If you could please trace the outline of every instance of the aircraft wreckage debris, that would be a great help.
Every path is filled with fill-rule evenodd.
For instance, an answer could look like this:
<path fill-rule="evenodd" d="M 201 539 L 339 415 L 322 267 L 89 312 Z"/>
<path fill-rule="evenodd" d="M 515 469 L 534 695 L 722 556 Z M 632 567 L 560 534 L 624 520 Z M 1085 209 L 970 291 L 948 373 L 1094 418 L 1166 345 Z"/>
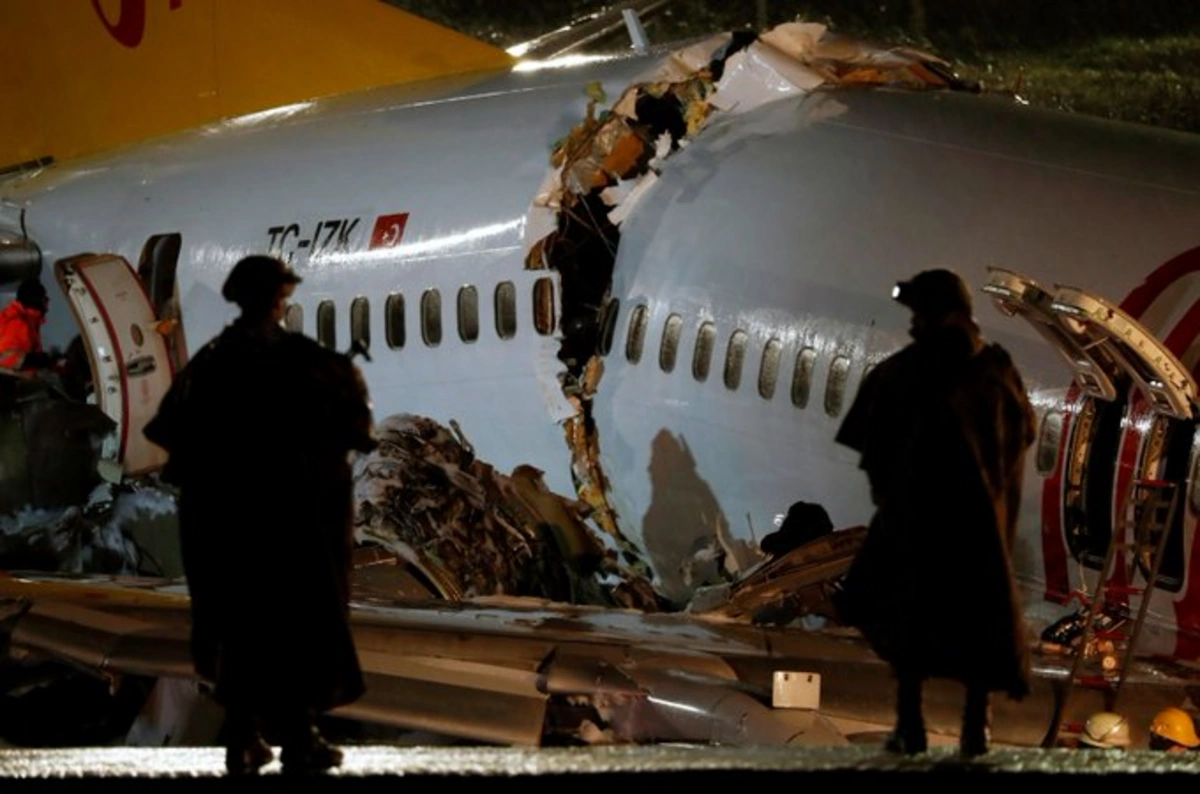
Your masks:
<path fill-rule="evenodd" d="M 649 580 L 628 569 L 595 537 L 585 521 L 589 508 L 548 491 L 538 470 L 523 465 L 506 476 L 477 458 L 449 429 L 425 417 L 391 416 L 376 427 L 379 448 L 359 458 L 355 466 L 356 533 L 358 540 L 381 545 L 414 567 L 432 585 L 432 595 L 455 600 L 495 594 L 525 595 L 569 603 L 586 603 L 656 610 L 659 604 Z"/>
<path fill-rule="evenodd" d="M 768 561 L 755 549 L 718 526 L 709 542 L 671 550 L 672 558 L 650 561 L 622 530 L 622 520 L 612 508 L 591 403 L 604 377 L 601 355 L 621 224 L 652 189 L 665 163 L 722 114 L 738 114 L 782 98 L 846 86 L 886 86 L 916 89 L 976 89 L 955 77 L 944 60 L 910 49 L 883 50 L 834 35 L 820 24 L 787 23 L 759 35 L 741 32 L 716 36 L 670 54 L 602 109 L 608 98 L 598 85 L 589 86 L 586 116 L 551 150 L 548 171 L 528 211 L 529 236 L 525 260 L 528 269 L 555 269 L 561 276 L 560 388 L 575 412 L 562 422 L 577 494 L 570 499 L 548 491 L 537 468 L 522 466 L 505 475 L 478 458 L 456 429 L 424 417 L 397 415 L 379 421 L 380 450 L 357 461 L 357 540 L 385 549 L 416 572 L 405 582 L 441 598 L 462 599 L 493 595 L 523 595 L 563 602 L 657 610 L 686 609 L 722 613 L 728 618 L 768 620 L 765 611 L 755 617 L 755 598 L 780 600 L 784 581 L 805 588 L 817 600 L 792 603 L 771 620 L 824 608 L 815 578 L 835 579 L 847 559 L 842 551 L 823 563 Z M 172 493 L 148 477 L 122 483 L 82 507 L 31 518 L 29 510 L 0 524 L 0 558 L 11 568 L 146 575 L 179 575 L 177 553 L 146 548 L 145 539 L 164 532 L 138 534 L 119 505 L 135 491 L 152 492 L 169 505 Z M 675 592 L 663 596 L 663 566 Z"/>
<path fill-rule="evenodd" d="M 562 286 L 562 342 L 559 357 L 567 367 L 560 377 L 563 392 L 577 412 L 564 423 L 571 456 L 578 497 L 593 509 L 591 518 L 611 536 L 625 558 L 649 576 L 651 569 L 621 530 L 621 520 L 608 501 L 608 487 L 592 413 L 592 401 L 602 379 L 604 338 L 611 333 L 611 288 L 620 240 L 620 226 L 655 183 L 666 161 L 698 136 L 716 115 L 746 112 L 765 103 L 826 88 L 877 86 L 978 91 L 978 86 L 959 80 L 945 60 L 913 49 L 884 50 L 830 33 L 823 24 L 786 22 L 760 35 L 747 32 L 718 35 L 671 54 L 653 71 L 631 84 L 606 111 L 597 109 L 607 98 L 599 85 L 588 86 L 585 118 L 552 148 L 549 170 L 529 210 L 528 228 L 552 230 L 528 244 L 526 268 L 557 270 Z M 728 538 L 717 538 L 712 545 L 723 548 L 726 560 L 740 559 Z M 728 582 L 740 571 L 737 563 L 723 571 Z M 684 571 L 693 560 L 672 560 Z M 691 582 L 693 590 L 706 582 Z"/>

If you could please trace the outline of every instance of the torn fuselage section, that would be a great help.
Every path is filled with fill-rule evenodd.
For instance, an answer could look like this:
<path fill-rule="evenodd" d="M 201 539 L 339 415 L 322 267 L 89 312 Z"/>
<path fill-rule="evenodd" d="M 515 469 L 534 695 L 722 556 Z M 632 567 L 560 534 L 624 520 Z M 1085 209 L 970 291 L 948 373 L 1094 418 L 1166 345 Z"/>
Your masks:
<path fill-rule="evenodd" d="M 605 549 L 588 526 L 589 509 L 583 504 L 560 497 L 545 486 L 541 471 L 525 465 L 505 475 L 475 456 L 468 442 L 432 419 L 410 415 L 391 416 L 376 425 L 377 450 L 357 458 L 355 465 L 356 540 L 383 546 L 414 568 L 426 582 L 431 595 L 454 600 L 501 594 L 531 596 L 556 601 L 656 610 L 658 601 L 648 580 L 624 571 L 614 553 Z"/>
<path fill-rule="evenodd" d="M 565 421 L 566 438 L 572 457 L 572 474 L 580 498 L 593 509 L 595 520 L 613 539 L 627 565 L 663 585 L 660 559 L 653 565 L 630 531 L 630 517 L 618 516 L 610 501 L 610 480 L 603 468 L 592 404 L 603 375 L 603 357 L 611 348 L 620 298 L 611 292 L 622 223 L 650 195 L 672 156 L 701 134 L 715 116 L 743 113 L 771 102 L 835 87 L 889 86 L 916 89 L 978 89 L 957 79 L 945 61 L 914 50 L 882 50 L 829 33 L 822 24 L 787 23 L 759 35 L 745 32 L 721 35 L 669 54 L 655 69 L 628 87 L 607 109 L 598 109 L 607 98 L 597 83 L 589 86 L 586 116 L 553 150 L 550 170 L 531 207 L 528 228 L 552 230 L 529 245 L 526 263 L 528 269 L 554 269 L 561 277 L 561 388 L 576 412 Z M 679 558 L 677 567 L 682 571 L 695 561 Z M 742 569 L 724 568 L 730 579 Z M 713 548 L 729 544 L 714 536 Z"/>

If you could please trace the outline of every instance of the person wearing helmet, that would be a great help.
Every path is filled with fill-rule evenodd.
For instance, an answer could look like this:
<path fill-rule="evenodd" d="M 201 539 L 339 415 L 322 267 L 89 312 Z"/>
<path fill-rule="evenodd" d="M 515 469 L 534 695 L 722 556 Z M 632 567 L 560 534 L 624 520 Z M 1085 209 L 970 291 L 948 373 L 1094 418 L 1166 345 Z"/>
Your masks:
<path fill-rule="evenodd" d="M 966 687 L 959 750 L 967 758 L 988 752 L 989 695 L 997 691 L 1019 700 L 1029 693 L 1028 639 L 1012 569 L 1011 555 L 1022 483 L 1024 454 L 1034 439 L 1035 417 L 1017 368 L 1002 346 L 984 339 L 973 317 L 970 291 L 958 274 L 941 269 L 924 271 L 897 285 L 892 297 L 911 312 L 910 343 L 868 372 L 836 435 L 836 441 L 860 453 L 859 467 L 865 471 L 875 509 L 866 537 L 834 602 L 841 619 L 860 630 L 878 656 L 890 664 L 897 680 L 895 729 L 885 745 L 889 751 L 915 755 L 928 749 L 922 705 L 922 684 L 927 678 L 954 679 Z"/>
<path fill-rule="evenodd" d="M 1197 735 L 1193 718 L 1183 709 L 1176 707 L 1166 707 L 1156 714 L 1150 725 L 1149 749 L 1170 752 L 1186 752 L 1200 747 L 1200 739 Z"/>
<path fill-rule="evenodd" d="M 1079 738 L 1081 749 L 1123 750 L 1129 747 L 1131 742 L 1131 736 L 1128 721 L 1120 714 L 1105 711 L 1096 713 L 1089 717 Z"/>

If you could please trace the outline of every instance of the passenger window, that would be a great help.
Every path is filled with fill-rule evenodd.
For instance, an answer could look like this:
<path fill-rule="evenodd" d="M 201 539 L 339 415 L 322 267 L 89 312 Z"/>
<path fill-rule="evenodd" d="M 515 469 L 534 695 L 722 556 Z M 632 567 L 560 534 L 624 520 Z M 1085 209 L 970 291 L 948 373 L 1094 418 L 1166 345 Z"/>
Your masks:
<path fill-rule="evenodd" d="M 765 345 L 762 357 L 758 385 L 759 395 L 768 400 L 773 398 L 776 387 L 782 350 L 782 344 L 779 339 L 771 338 Z"/>
<path fill-rule="evenodd" d="M 832 417 L 838 416 L 842 410 L 850 366 L 850 359 L 844 356 L 836 356 L 831 363 L 828 381 L 826 385 L 825 400 L 825 412 Z"/>
<path fill-rule="evenodd" d="M 706 321 L 699 327 L 693 353 L 692 372 L 696 381 L 703 382 L 707 379 L 709 373 L 715 338 L 715 327 L 714 323 Z"/>
<path fill-rule="evenodd" d="M 474 342 L 478 339 L 479 331 L 478 306 L 478 296 L 477 289 L 473 286 L 466 286 L 459 289 L 457 312 L 458 330 L 460 338 L 463 342 L 470 343 Z"/>
<path fill-rule="evenodd" d="M 647 321 L 647 307 L 643 305 L 638 305 L 631 314 L 626 344 L 626 357 L 629 362 L 635 364 L 639 362 L 642 354 Z"/>
<path fill-rule="evenodd" d="M 401 349 L 406 343 L 405 317 L 405 303 L 403 295 L 399 293 L 393 293 L 388 296 L 385 305 L 385 330 L 388 347 L 392 349 Z"/>
<path fill-rule="evenodd" d="M 538 333 L 542 335 L 548 335 L 552 333 L 556 325 L 556 315 L 555 311 L 553 281 L 548 277 L 538 279 L 534 285 L 534 325 Z"/>
<path fill-rule="evenodd" d="M 370 347 L 369 304 L 367 297 L 357 297 L 352 301 L 350 309 L 351 329 L 351 341 L 357 343 L 368 351 Z"/>
<path fill-rule="evenodd" d="M 1057 463 L 1058 450 L 1062 439 L 1062 433 L 1064 425 L 1064 415 L 1058 411 L 1051 411 L 1044 414 L 1039 432 L 1036 454 L 1036 465 L 1038 473 L 1042 475 L 1049 475 L 1055 470 Z"/>
<path fill-rule="evenodd" d="M 731 335 L 727 350 L 724 373 L 724 383 L 728 389 L 735 390 L 739 387 L 741 378 L 748 336 L 744 331 L 736 330 Z"/>
<path fill-rule="evenodd" d="M 659 357 L 661 371 L 669 373 L 675 368 L 676 356 L 682 325 L 682 318 L 677 314 L 670 314 L 667 319 L 664 328 Z"/>
<path fill-rule="evenodd" d="M 324 346 L 331 349 L 336 348 L 336 314 L 335 305 L 332 300 L 323 300 L 318 304 L 316 317 L 317 327 L 317 339 Z"/>
<path fill-rule="evenodd" d="M 816 357 L 816 351 L 809 346 L 800 350 L 797 356 L 791 390 L 791 398 L 793 405 L 802 409 L 806 408 L 810 397 L 812 378 Z"/>
<path fill-rule="evenodd" d="M 439 346 L 442 339 L 442 326 L 440 292 L 434 288 L 424 291 L 421 302 L 422 332 L 422 337 L 425 344 L 430 347 Z"/>
<path fill-rule="evenodd" d="M 290 303 L 286 309 L 284 321 L 285 328 L 290 331 L 299 333 L 303 333 L 303 309 L 301 305 L 297 303 Z"/>
<path fill-rule="evenodd" d="M 502 339 L 510 339 L 514 337 L 517 329 L 516 300 L 516 287 L 510 280 L 497 285 L 495 292 L 495 318 L 497 335 Z"/>
<path fill-rule="evenodd" d="M 601 322 L 601 332 L 599 346 L 599 351 L 602 356 L 608 356 L 614 340 L 619 311 L 619 300 L 614 298 L 609 300 L 604 309 Z"/>

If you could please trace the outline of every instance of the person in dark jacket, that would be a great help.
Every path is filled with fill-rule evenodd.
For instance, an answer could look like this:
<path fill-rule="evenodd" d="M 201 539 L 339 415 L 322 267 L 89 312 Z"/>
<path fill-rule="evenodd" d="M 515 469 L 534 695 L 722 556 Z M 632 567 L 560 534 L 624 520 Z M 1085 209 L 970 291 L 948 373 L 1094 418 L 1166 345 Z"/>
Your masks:
<path fill-rule="evenodd" d="M 349 624 L 349 576 L 352 541 L 352 484 L 349 454 L 373 449 L 370 403 L 361 376 L 350 359 L 280 325 L 287 302 L 300 278 L 281 261 L 267 256 L 248 256 L 237 263 L 223 286 L 223 297 L 239 305 L 242 314 L 196 354 L 177 376 L 144 434 L 170 453 L 162 478 L 179 487 L 179 518 L 183 559 L 191 599 L 193 660 L 198 675 L 212 682 L 214 697 L 226 708 L 226 760 L 229 773 L 254 773 L 274 757 L 260 730 L 279 736 L 284 771 L 317 771 L 340 765 L 342 753 L 323 739 L 315 722 L 320 713 L 357 700 L 365 688 Z"/>
<path fill-rule="evenodd" d="M 890 663 L 898 682 L 896 726 L 886 745 L 890 751 L 911 754 L 927 749 L 921 701 L 923 680 L 935 677 L 961 681 L 966 689 L 960 751 L 969 757 L 987 752 L 989 693 L 1001 691 L 1018 700 L 1029 692 L 1028 643 L 1011 564 L 1025 453 L 1034 438 L 1034 416 L 1020 376 L 1008 354 L 998 344 L 984 342 L 972 315 L 971 298 L 963 281 L 950 270 L 928 270 L 897 286 L 893 296 L 912 311 L 911 343 L 867 374 L 835 440 L 861 453 L 860 466 L 867 475 L 875 510 L 863 545 L 848 572 L 836 604 L 844 622 L 858 627 L 880 657 Z"/>

